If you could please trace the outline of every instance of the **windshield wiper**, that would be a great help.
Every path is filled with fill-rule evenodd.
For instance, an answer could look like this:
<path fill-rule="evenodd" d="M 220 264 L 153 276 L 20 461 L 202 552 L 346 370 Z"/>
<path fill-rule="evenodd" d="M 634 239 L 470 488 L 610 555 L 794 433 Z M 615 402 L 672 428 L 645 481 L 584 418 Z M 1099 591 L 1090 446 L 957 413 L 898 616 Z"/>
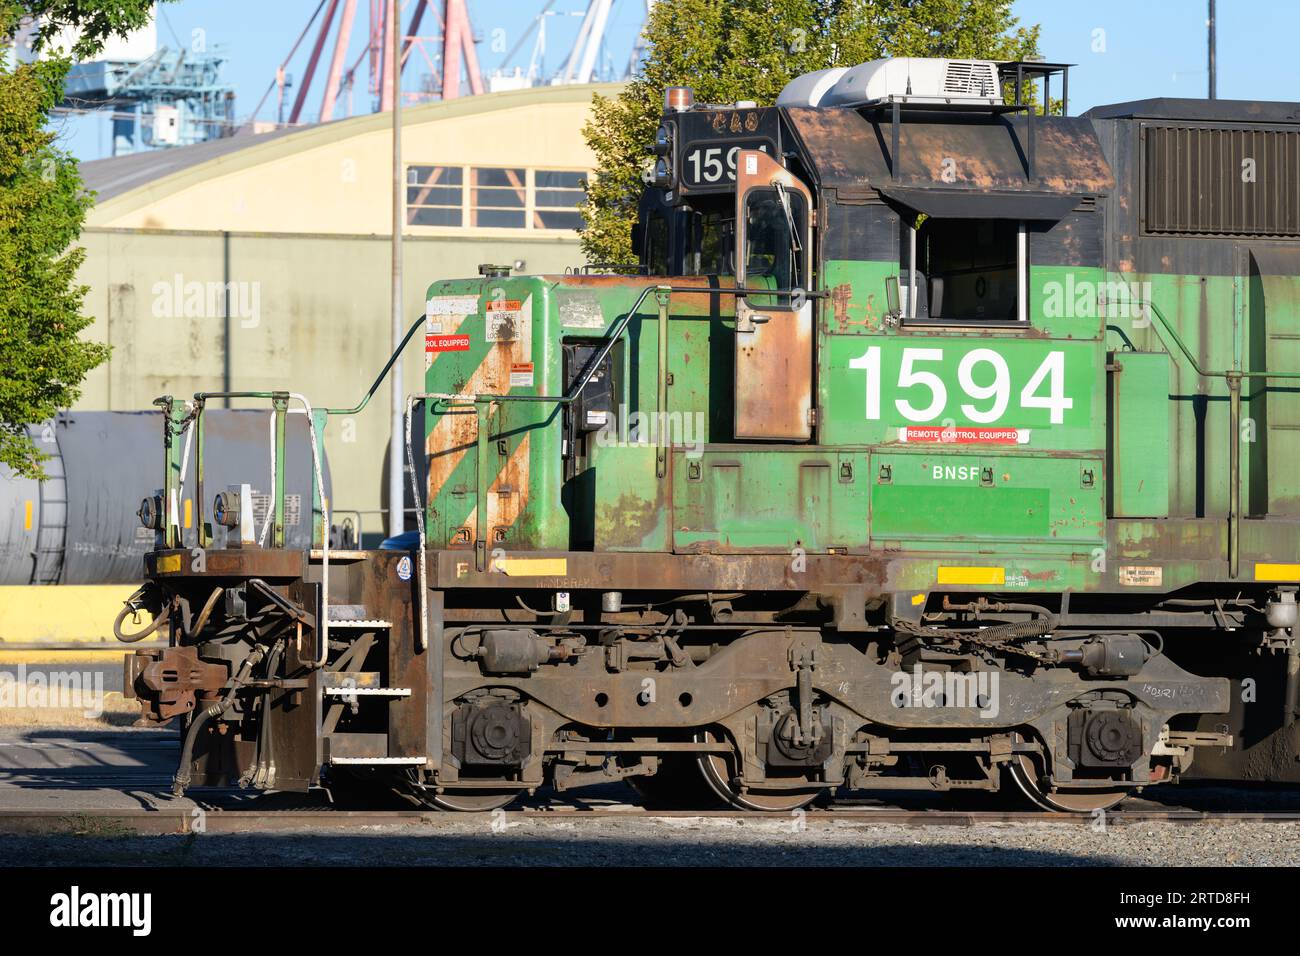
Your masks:
<path fill-rule="evenodd" d="M 775 188 L 784 213 L 791 242 L 791 247 L 794 254 L 792 258 L 792 287 L 799 284 L 798 272 L 802 251 L 802 247 L 786 185 L 777 179 L 773 184 Z"/>

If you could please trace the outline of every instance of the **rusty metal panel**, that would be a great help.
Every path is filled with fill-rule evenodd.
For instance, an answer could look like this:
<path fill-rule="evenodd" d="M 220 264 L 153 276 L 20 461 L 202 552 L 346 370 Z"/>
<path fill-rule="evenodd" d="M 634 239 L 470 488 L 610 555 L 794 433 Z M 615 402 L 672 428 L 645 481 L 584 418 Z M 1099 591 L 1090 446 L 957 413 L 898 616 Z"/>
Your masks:
<path fill-rule="evenodd" d="M 790 123 L 816 168 L 817 179 L 823 187 L 847 188 L 885 185 L 932 189 L 944 192 L 1027 191 L 1065 195 L 1095 195 L 1111 191 L 1115 182 L 1090 121 L 1076 117 L 1036 117 L 1034 121 L 1034 181 L 1028 179 L 1025 166 L 1030 134 L 1026 117 L 966 118 L 961 121 L 929 122 L 904 118 L 900 125 L 897 163 L 891 161 L 892 126 L 888 114 L 867 115 L 849 108 L 788 108 Z"/>
<path fill-rule="evenodd" d="M 1300 131 L 1238 127 L 1218 128 L 1199 126 L 1144 126 L 1144 226 L 1147 233 L 1236 236 L 1300 237 Z"/>
<path fill-rule="evenodd" d="M 797 311 L 774 310 L 760 322 L 755 321 L 750 332 L 737 331 L 735 351 L 736 387 L 735 403 L 736 419 L 735 433 L 738 438 L 806 439 L 811 436 L 812 380 L 812 309 L 810 301 Z"/>
<path fill-rule="evenodd" d="M 735 364 L 735 434 L 736 438 L 806 440 L 812 436 L 812 370 L 813 366 L 812 303 L 805 297 L 795 298 L 760 294 L 739 299 L 736 306 Z M 792 246 L 790 280 L 784 281 L 775 274 L 748 276 L 749 225 L 746 212 L 751 195 L 787 190 L 801 199 L 811 218 L 813 210 L 812 194 L 804 183 L 763 152 L 742 150 L 737 157 L 737 280 L 746 284 L 796 287 L 808 282 L 811 266 L 809 225 L 804 222 L 802 244 Z"/>

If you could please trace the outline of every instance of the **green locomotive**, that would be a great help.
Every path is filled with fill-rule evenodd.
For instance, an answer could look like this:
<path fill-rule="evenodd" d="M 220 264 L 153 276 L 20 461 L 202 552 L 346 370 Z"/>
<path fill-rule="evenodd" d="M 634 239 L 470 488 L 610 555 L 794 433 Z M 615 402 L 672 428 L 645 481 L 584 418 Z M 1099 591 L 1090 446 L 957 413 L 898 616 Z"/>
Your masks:
<path fill-rule="evenodd" d="M 1030 92 L 1067 76 L 1064 64 L 896 58 L 797 78 L 773 106 L 695 104 L 689 88 L 668 89 L 634 235 L 640 263 L 615 273 L 520 277 L 490 266 L 479 279 L 435 281 L 427 290 L 425 391 L 410 397 L 407 440 L 420 519 L 416 539 L 369 551 L 329 549 L 327 501 L 316 492 L 316 548 L 284 548 L 284 470 L 321 467 L 276 455 L 272 514 L 259 530 L 246 486 L 223 491 L 195 533 L 180 528 L 178 502 L 190 444 L 202 502 L 203 407 L 215 393 L 160 401 L 167 413 L 165 491 L 141 510 L 160 538 L 138 598 L 171 633 L 170 647 L 128 656 L 126 676 L 148 719 L 188 722 L 177 785 L 231 782 L 283 790 L 369 782 L 451 809 L 496 809 L 525 792 L 625 779 L 653 802 L 790 811 L 838 789 L 995 791 L 1009 781 L 1044 808 L 1088 812 L 1178 778 L 1300 782 L 1296 621 L 1300 558 L 1300 194 L 1300 105 L 1154 99 L 1094 109 L 1082 116 L 1045 115 Z M 282 434 L 290 393 L 268 392 Z M 309 409 L 319 439 L 332 410 Z"/>

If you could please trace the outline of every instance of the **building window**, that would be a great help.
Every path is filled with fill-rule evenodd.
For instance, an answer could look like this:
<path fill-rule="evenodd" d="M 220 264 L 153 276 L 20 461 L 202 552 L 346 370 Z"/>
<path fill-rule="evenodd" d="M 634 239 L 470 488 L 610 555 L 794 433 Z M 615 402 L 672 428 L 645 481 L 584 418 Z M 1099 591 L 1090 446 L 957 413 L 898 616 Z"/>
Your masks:
<path fill-rule="evenodd" d="M 584 198 L 587 172 L 576 170 L 529 170 L 524 168 L 411 165 L 407 167 L 407 224 L 415 226 L 438 226 L 544 230 L 577 230 L 583 225 L 578 207 Z"/>
<path fill-rule="evenodd" d="M 532 227 L 543 229 L 579 229 L 582 225 L 582 216 L 576 209 L 583 199 L 586 174 L 582 172 L 566 171 L 536 170 L 534 174 L 535 182 L 535 208 Z"/>
<path fill-rule="evenodd" d="M 412 225 L 437 226 L 461 226 L 463 219 L 463 168 L 453 166 L 413 166 L 407 166 L 407 224 Z"/>
<path fill-rule="evenodd" d="M 470 226 L 505 228 L 525 228 L 527 199 L 526 176 L 524 168 L 475 167 L 470 169 Z"/>

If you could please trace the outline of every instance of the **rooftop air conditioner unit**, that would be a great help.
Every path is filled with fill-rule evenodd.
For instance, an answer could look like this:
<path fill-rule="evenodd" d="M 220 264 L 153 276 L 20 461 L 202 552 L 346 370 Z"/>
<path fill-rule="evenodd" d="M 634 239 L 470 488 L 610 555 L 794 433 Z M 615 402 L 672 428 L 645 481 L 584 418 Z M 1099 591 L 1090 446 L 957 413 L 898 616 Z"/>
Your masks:
<path fill-rule="evenodd" d="M 891 102 L 918 104 L 995 106 L 1001 103 L 997 66 L 993 61 L 934 58 L 895 58 L 870 61 L 854 67 L 819 71 L 795 78 L 784 88 L 777 101 L 780 106 L 860 106 Z"/>

